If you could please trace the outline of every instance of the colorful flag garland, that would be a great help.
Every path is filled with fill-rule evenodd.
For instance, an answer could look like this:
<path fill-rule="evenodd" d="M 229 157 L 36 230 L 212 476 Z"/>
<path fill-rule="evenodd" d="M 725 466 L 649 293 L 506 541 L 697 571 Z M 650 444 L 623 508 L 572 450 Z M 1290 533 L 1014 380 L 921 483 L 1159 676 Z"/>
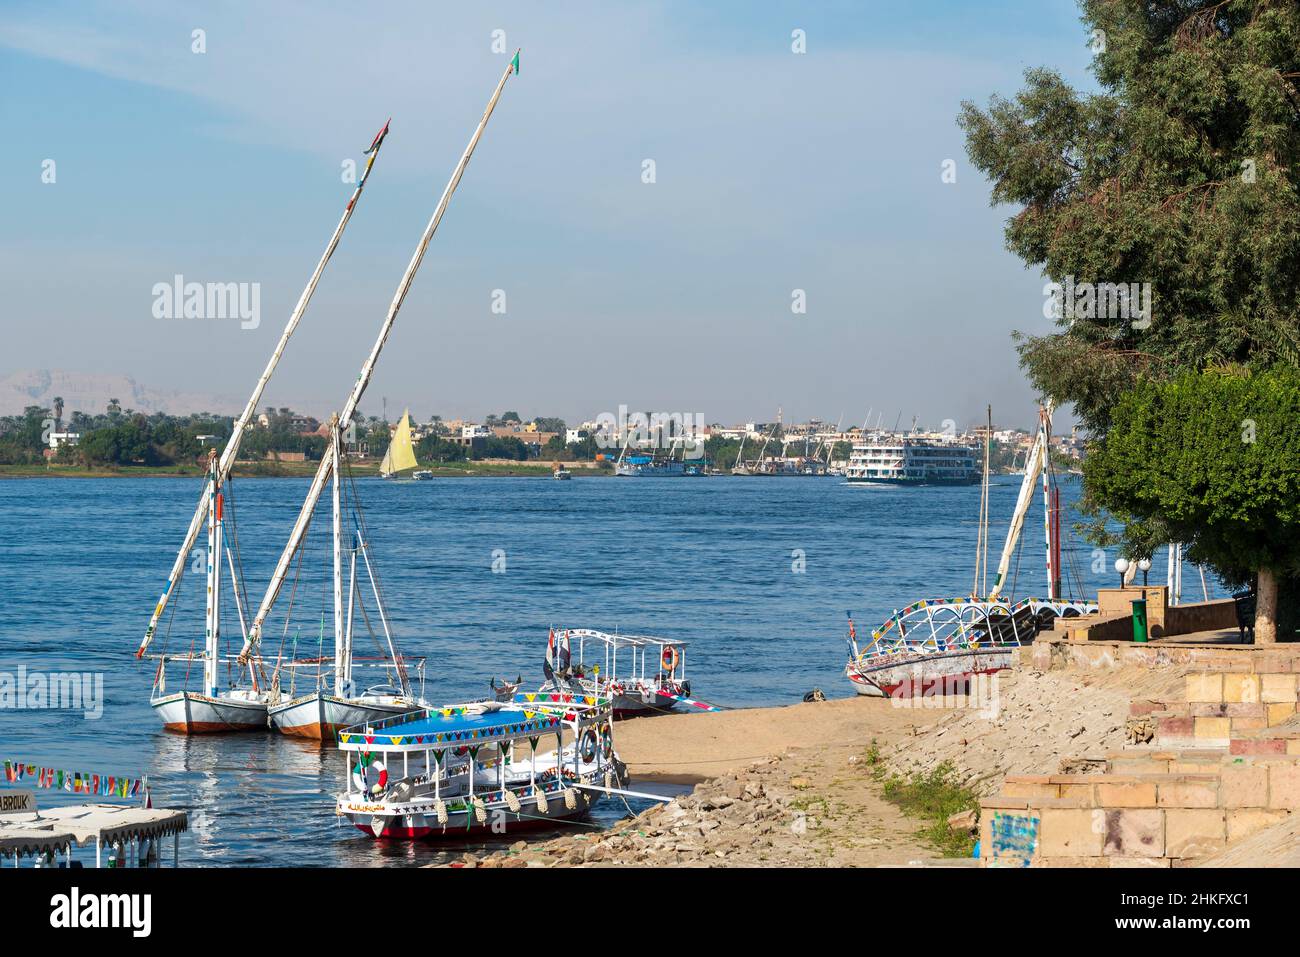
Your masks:
<path fill-rule="evenodd" d="M 146 786 L 145 779 L 113 776 L 45 767 L 16 761 L 4 760 L 3 765 L 5 782 L 13 784 L 20 783 L 38 788 L 64 791 L 104 797 L 128 798 L 140 795 Z"/>

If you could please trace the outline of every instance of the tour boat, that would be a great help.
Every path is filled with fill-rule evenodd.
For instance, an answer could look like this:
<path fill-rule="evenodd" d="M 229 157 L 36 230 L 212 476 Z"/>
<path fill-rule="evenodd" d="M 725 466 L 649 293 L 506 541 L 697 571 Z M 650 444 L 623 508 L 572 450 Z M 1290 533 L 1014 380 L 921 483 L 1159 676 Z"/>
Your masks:
<path fill-rule="evenodd" d="M 246 620 L 240 575 L 230 474 L 245 433 L 256 412 L 261 397 L 291 337 L 297 327 L 357 205 L 389 128 L 387 122 L 366 150 L 369 160 L 321 257 L 318 262 L 240 416 L 233 423 L 231 435 L 218 458 L 215 448 L 209 451 L 208 474 L 198 504 L 135 657 L 158 660 L 150 702 L 166 729 L 187 734 L 266 729 L 269 694 L 259 659 L 248 656 L 237 662 L 226 661 L 227 686 L 220 685 L 223 556 L 228 563 L 234 603 L 242 631 Z M 203 650 L 169 654 L 170 623 L 165 634 L 162 653 L 147 654 L 157 635 L 158 625 L 192 561 L 191 552 L 206 521 L 208 535 L 206 561 L 206 611 Z M 167 691 L 167 662 L 184 661 L 187 681 L 194 662 L 202 662 L 202 690 Z M 228 530 L 231 548 L 225 547 Z"/>
<path fill-rule="evenodd" d="M 572 480 L 572 472 L 558 462 L 553 465 L 552 477 L 556 480 Z"/>
<path fill-rule="evenodd" d="M 557 821 L 581 816 L 606 793 L 626 785 L 626 769 L 614 751 L 611 702 L 594 695 L 537 693 L 517 696 L 511 702 L 482 702 L 454 705 L 346 729 L 339 734 L 339 747 L 346 757 L 345 790 L 336 799 L 337 816 L 376 839 L 463 839 L 551 826 Z"/>
<path fill-rule="evenodd" d="M 878 485 L 920 486 L 925 485 L 969 485 L 979 483 L 981 475 L 977 461 L 977 448 L 945 440 L 909 436 L 898 439 L 854 443 L 845 474 L 848 482 Z"/>
<path fill-rule="evenodd" d="M 845 674 L 860 695 L 893 697 L 928 694 L 962 693 L 972 677 L 1011 667 L 1017 647 L 1030 643 L 1041 630 L 1051 627 L 1055 619 L 1097 614 L 1097 603 L 1062 597 L 1059 490 L 1054 483 L 1050 454 L 1051 406 L 1040 410 L 1039 432 L 1031 450 L 992 589 L 980 596 L 982 572 L 987 579 L 988 469 L 989 454 L 985 455 L 974 587 L 969 597 L 922 599 L 897 611 L 871 633 L 870 641 L 860 648 L 851 615 L 848 636 L 850 654 Z M 1000 597 L 1039 475 L 1042 475 L 1048 587 L 1046 599 L 1028 598 L 1015 602 Z"/>
<path fill-rule="evenodd" d="M 610 634 L 592 629 L 564 629 L 558 633 L 553 628 L 549 631 L 546 657 L 543 668 L 547 680 L 540 689 L 542 693 L 579 692 L 607 697 L 612 701 L 615 717 L 621 719 L 643 715 L 668 713 L 682 703 L 706 710 L 716 710 L 711 706 L 691 698 L 691 685 L 685 674 L 685 642 L 654 637 Z M 576 660 L 572 652 L 575 642 L 577 646 Z"/>

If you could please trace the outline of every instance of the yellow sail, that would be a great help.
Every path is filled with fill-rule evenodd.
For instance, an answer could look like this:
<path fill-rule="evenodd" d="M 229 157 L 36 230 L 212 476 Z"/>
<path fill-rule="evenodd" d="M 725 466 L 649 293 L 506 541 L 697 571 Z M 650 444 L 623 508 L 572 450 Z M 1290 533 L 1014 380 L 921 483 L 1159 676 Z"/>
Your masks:
<path fill-rule="evenodd" d="M 402 471 L 416 468 L 418 464 L 412 443 L 409 413 L 409 409 L 404 414 L 397 427 L 380 467 L 381 474 L 386 476 Z"/>

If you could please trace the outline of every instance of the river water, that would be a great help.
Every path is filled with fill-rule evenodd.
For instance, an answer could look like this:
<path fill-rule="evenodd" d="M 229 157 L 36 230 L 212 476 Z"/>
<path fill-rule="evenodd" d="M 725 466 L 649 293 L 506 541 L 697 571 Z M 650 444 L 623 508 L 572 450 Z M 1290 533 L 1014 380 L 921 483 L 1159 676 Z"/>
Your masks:
<path fill-rule="evenodd" d="M 539 683 L 547 627 L 588 627 L 685 639 L 694 696 L 733 708 L 791 703 L 816 686 L 834 697 L 852 694 L 843 672 L 847 611 L 863 631 L 918 597 L 966 595 L 971 590 L 979 505 L 979 487 L 909 489 L 853 486 L 831 477 L 630 479 L 578 478 L 568 483 L 533 477 L 444 479 L 398 484 L 367 478 L 356 482 L 395 635 L 404 654 L 427 656 L 428 697 L 445 703 L 483 697 L 494 674 Z M 0 480 L 0 671 L 77 671 L 103 674 L 103 714 L 95 720 L 70 710 L 0 710 L 0 759 L 116 775 L 150 775 L 155 805 L 191 809 L 191 829 L 181 842 L 182 863 L 225 865 L 368 865 L 435 861 L 466 848 L 379 843 L 334 823 L 332 796 L 343 785 L 340 753 L 271 734 L 181 737 L 162 732 L 148 704 L 153 669 L 133 656 L 201 487 L 199 478 Z M 255 605 L 307 488 L 306 479 L 239 479 L 233 485 L 242 569 Z M 288 632 L 279 613 L 270 622 L 265 646 L 314 654 L 328 610 L 323 513 L 307 550 Z M 1045 594 L 1041 503 L 1028 518 L 1013 585 L 1016 597 Z M 166 638 L 172 652 L 202 643 L 201 575 L 189 575 Z M 1114 582 L 1113 558 L 1076 543 L 1066 548 L 1066 567 L 1089 594 Z M 991 490 L 994 565 L 1020 479 L 1003 476 Z M 622 801 L 603 803 L 584 826 L 606 826 L 629 812 Z M 1078 497 L 1077 482 L 1066 480 L 1061 495 L 1067 510 Z M 1200 599 L 1200 579 L 1188 568 L 1187 597 Z M 44 803 L 66 802 L 76 796 L 40 791 Z M 1165 581 L 1158 561 L 1151 582 Z"/>

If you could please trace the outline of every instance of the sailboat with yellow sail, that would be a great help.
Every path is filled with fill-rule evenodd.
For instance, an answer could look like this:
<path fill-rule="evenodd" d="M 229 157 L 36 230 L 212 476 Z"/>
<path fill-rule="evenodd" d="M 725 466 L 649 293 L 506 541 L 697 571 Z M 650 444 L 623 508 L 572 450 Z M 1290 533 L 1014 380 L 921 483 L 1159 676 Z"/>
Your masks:
<path fill-rule="evenodd" d="M 398 424 L 380 466 L 380 477 L 387 479 L 396 478 L 405 472 L 411 472 L 410 477 L 416 480 L 427 480 L 433 477 L 432 471 L 419 469 L 413 445 L 409 410 L 406 410 Z"/>

